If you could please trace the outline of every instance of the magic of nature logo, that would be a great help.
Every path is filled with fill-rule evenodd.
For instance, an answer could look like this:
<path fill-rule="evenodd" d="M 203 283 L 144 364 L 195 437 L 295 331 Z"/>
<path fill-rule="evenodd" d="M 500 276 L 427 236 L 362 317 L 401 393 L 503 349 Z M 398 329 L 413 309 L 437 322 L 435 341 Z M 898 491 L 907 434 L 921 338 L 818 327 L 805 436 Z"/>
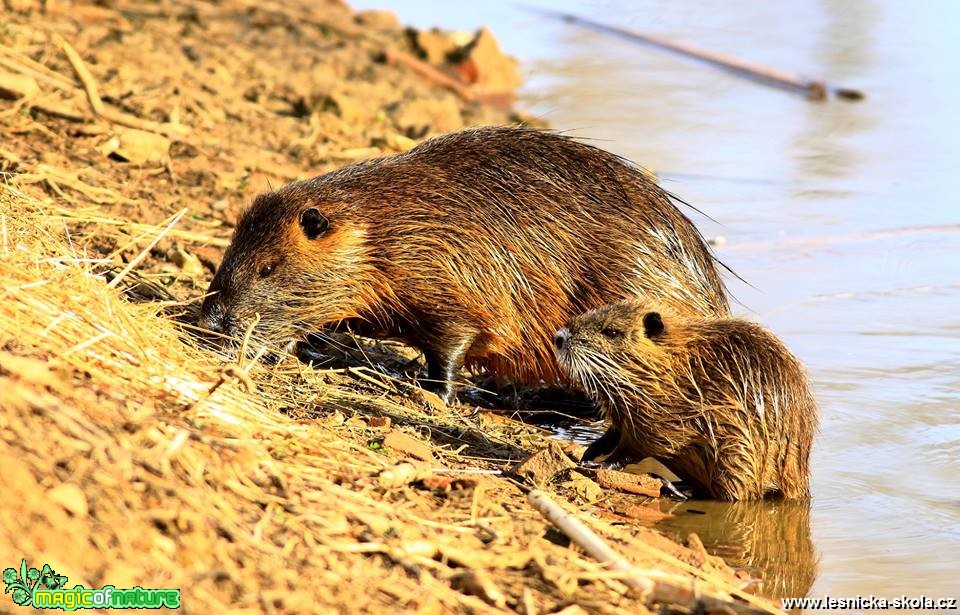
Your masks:
<path fill-rule="evenodd" d="M 26 607 L 31 606 L 38 609 L 57 609 L 73 611 L 79 609 L 180 608 L 180 589 L 118 588 L 108 585 L 98 589 L 88 589 L 78 584 L 67 590 L 66 585 L 68 577 L 58 574 L 47 563 L 41 568 L 28 567 L 26 559 L 22 558 L 19 570 L 11 567 L 3 570 L 2 579 L 6 586 L 5 593 L 10 595 L 15 604 Z"/>

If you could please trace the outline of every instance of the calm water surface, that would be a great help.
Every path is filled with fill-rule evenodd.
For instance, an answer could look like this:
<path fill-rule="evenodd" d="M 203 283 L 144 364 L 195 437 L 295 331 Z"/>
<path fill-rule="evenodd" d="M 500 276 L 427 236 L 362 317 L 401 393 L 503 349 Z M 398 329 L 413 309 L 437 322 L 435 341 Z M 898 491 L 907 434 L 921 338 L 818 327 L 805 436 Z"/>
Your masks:
<path fill-rule="evenodd" d="M 960 4 L 948 0 L 927 2 L 806 0 L 788 3 L 677 1 L 557 3 L 547 5 L 866 90 L 869 99 L 861 103 L 812 104 L 795 95 L 762 87 L 675 56 L 532 15 L 509 3 L 439 3 L 405 0 L 390 5 L 405 21 L 419 26 L 470 29 L 489 24 L 505 48 L 521 60 L 526 77 L 521 106 L 558 128 L 586 138 L 657 171 L 665 186 L 716 219 L 693 216 L 706 236 L 726 239 L 717 255 L 750 283 L 729 282 L 740 312 L 773 328 L 808 365 L 822 413 L 822 431 L 813 453 L 813 506 L 684 503 L 664 529 L 698 532 L 712 549 L 731 559 L 768 570 L 770 594 L 960 597 L 960 230 L 960 160 Z M 386 0 L 361 0 L 362 8 L 392 4 Z"/>

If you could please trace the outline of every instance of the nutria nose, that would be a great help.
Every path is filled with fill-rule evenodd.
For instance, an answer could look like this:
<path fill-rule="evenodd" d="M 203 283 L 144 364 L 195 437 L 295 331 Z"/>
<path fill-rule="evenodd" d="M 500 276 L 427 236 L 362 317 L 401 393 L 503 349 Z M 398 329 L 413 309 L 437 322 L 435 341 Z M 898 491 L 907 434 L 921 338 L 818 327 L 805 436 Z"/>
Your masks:
<path fill-rule="evenodd" d="M 554 337 L 554 341 L 557 351 L 561 351 L 568 340 L 570 336 L 570 332 L 568 328 L 564 327 L 559 330 Z"/>
<path fill-rule="evenodd" d="M 226 315 L 222 305 L 219 301 L 214 301 L 207 303 L 205 301 L 201 311 L 201 315 L 198 323 L 201 328 L 217 333 L 224 333 L 226 322 Z"/>

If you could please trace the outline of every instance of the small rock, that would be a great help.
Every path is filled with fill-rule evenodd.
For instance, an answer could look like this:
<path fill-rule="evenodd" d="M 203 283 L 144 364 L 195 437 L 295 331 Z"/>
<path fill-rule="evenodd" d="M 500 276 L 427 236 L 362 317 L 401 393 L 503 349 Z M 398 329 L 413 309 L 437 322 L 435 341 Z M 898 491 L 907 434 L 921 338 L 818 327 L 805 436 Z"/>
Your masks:
<path fill-rule="evenodd" d="M 614 470 L 602 469 L 596 471 L 595 479 L 602 487 L 650 497 L 659 497 L 662 484 L 660 480 L 648 475 L 638 475 Z"/>
<path fill-rule="evenodd" d="M 566 442 L 561 445 L 564 451 L 571 459 L 581 459 L 587 448 L 585 445 L 570 442 Z"/>
<path fill-rule="evenodd" d="M 505 609 L 507 605 L 505 595 L 482 570 L 469 570 L 453 575 L 450 580 L 452 587 L 466 594 L 477 596 L 489 604 L 501 609 Z"/>
<path fill-rule="evenodd" d="M 566 455 L 558 442 L 552 441 L 549 445 L 520 462 L 510 470 L 510 473 L 520 478 L 531 481 L 535 484 L 544 484 L 559 473 L 577 467 Z"/>
<path fill-rule="evenodd" d="M 94 5 L 87 5 L 75 3 L 71 3 L 68 8 L 61 5 L 60 10 L 69 11 L 70 18 L 82 24 L 95 24 L 102 23 L 111 26 L 111 28 L 122 32 L 129 32 L 133 29 L 127 19 L 118 11 L 103 7 Z"/>
<path fill-rule="evenodd" d="M 379 429 L 387 429 L 391 427 L 392 422 L 390 417 L 382 416 L 372 416 L 367 419 L 367 423 L 370 428 Z"/>
<path fill-rule="evenodd" d="M 416 141 L 398 133 L 390 132 L 385 137 L 385 142 L 387 146 L 396 151 L 401 152 L 406 151 L 417 145 Z"/>
<path fill-rule="evenodd" d="M 429 445 L 398 430 L 393 430 L 384 439 L 383 446 L 403 454 L 425 461 L 434 461 L 434 456 Z"/>
<path fill-rule="evenodd" d="M 385 31 L 392 31 L 399 30 L 401 25 L 399 20 L 395 13 L 387 10 L 366 10 L 356 13 L 354 18 L 357 24 L 376 30 Z"/>
<path fill-rule="evenodd" d="M 39 92 L 39 87 L 35 79 L 26 75 L 0 72 L 0 99 L 11 100 L 16 100 L 22 98 L 30 98 Z"/>
<path fill-rule="evenodd" d="M 322 418 L 322 423 L 328 426 L 335 427 L 343 425 L 346 421 L 346 418 L 344 414 L 338 410 L 337 410 Z"/>
<path fill-rule="evenodd" d="M 444 96 L 440 98 L 417 98 L 413 100 L 403 101 L 394 106 L 391 112 L 394 121 L 401 130 L 418 135 L 430 130 L 437 133 L 451 132 L 463 128 L 464 124 L 459 105 L 452 96 Z"/>
<path fill-rule="evenodd" d="M 203 274 L 205 270 L 199 258 L 188 252 L 179 243 L 174 246 L 169 255 L 170 260 L 186 275 L 193 277 Z"/>
<path fill-rule="evenodd" d="M 403 462 L 385 470 L 381 471 L 377 478 L 381 487 L 388 489 L 404 486 L 414 482 L 429 474 L 429 469 L 425 469 L 411 463 Z"/>
<path fill-rule="evenodd" d="M 448 492 L 456 490 L 467 490 L 476 488 L 479 483 L 477 479 L 436 474 L 432 474 L 421 479 L 420 482 L 424 488 L 436 491 Z"/>
<path fill-rule="evenodd" d="M 436 491 L 450 491 L 454 481 L 452 477 L 437 475 L 432 475 L 424 478 L 420 481 L 424 488 Z"/>
<path fill-rule="evenodd" d="M 419 388 L 415 388 L 410 390 L 410 398 L 416 402 L 426 406 L 429 409 L 436 413 L 442 413 L 447 411 L 448 407 L 440 397 L 436 393 Z"/>
<path fill-rule="evenodd" d="M 86 517 L 88 513 L 88 505 L 86 497 L 84 493 L 77 485 L 70 483 L 63 483 L 47 492 L 47 499 L 51 502 L 60 505 L 69 513 L 76 517 Z"/>
<path fill-rule="evenodd" d="M 563 483 L 564 486 L 573 490 L 578 498 L 588 503 L 592 503 L 596 501 L 601 497 L 603 492 L 600 486 L 592 480 L 580 474 L 573 474 L 570 481 Z"/>
<path fill-rule="evenodd" d="M 40 3 L 33 0 L 5 0 L 5 3 L 11 11 L 22 13 L 27 13 L 36 8 L 40 8 Z"/>
<path fill-rule="evenodd" d="M 100 148 L 106 156 L 135 165 L 159 165 L 167 161 L 171 142 L 167 137 L 154 133 L 135 129 L 123 128 L 118 128 L 115 135 Z"/>
<path fill-rule="evenodd" d="M 522 83 L 517 61 L 503 53 L 492 33 L 486 28 L 482 28 L 477 33 L 475 38 L 464 51 L 466 57 L 456 66 L 464 81 L 473 84 L 476 91 L 488 94 L 514 92 Z"/>
<path fill-rule="evenodd" d="M 341 81 L 334 86 L 332 91 L 326 93 L 316 92 L 315 96 L 326 96 L 333 103 L 340 118 L 349 124 L 374 124 L 378 115 L 381 111 L 382 97 L 381 85 L 357 81 Z"/>
<path fill-rule="evenodd" d="M 417 31 L 414 35 L 414 42 L 417 48 L 423 55 L 426 61 L 432 64 L 440 64 L 446 61 L 449 55 L 457 50 L 462 46 L 458 44 L 457 37 L 453 34 L 444 32 L 434 28 L 435 29 Z"/>

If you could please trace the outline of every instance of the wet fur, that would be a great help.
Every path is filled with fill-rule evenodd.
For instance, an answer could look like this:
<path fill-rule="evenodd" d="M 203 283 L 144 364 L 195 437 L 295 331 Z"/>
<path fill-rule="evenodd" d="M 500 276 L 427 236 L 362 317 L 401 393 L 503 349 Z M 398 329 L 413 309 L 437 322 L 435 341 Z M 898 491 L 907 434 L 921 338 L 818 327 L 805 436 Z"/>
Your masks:
<path fill-rule="evenodd" d="M 553 133 L 521 128 L 487 127 L 444 135 L 400 155 L 367 161 L 260 196 L 241 219 L 203 306 L 204 322 L 235 337 L 259 314 L 256 340 L 278 345 L 346 318 L 371 335 L 402 339 L 424 351 L 433 378 L 454 379 L 461 366 L 482 367 L 519 384 L 563 381 L 550 346 L 554 331 L 574 314 L 631 296 L 650 297 L 685 314 L 724 315 L 729 304 L 714 261 L 699 232 L 658 185 L 639 169 L 613 154 Z M 314 206 L 331 222 L 328 231 L 308 241 L 298 225 L 299 214 Z M 257 273 L 266 263 L 276 263 L 274 273 L 261 279 Z"/>
<path fill-rule="evenodd" d="M 633 299 L 573 318 L 561 334 L 566 336 L 557 358 L 566 372 L 600 403 L 605 416 L 622 435 L 611 459 L 655 457 L 714 498 L 729 500 L 759 499 L 775 493 L 790 499 L 809 496 L 809 456 L 818 416 L 802 365 L 774 335 L 757 324 L 736 318 L 694 317 L 673 314 L 669 308 Z M 663 330 L 656 323 L 648 314 L 658 314 Z"/>

